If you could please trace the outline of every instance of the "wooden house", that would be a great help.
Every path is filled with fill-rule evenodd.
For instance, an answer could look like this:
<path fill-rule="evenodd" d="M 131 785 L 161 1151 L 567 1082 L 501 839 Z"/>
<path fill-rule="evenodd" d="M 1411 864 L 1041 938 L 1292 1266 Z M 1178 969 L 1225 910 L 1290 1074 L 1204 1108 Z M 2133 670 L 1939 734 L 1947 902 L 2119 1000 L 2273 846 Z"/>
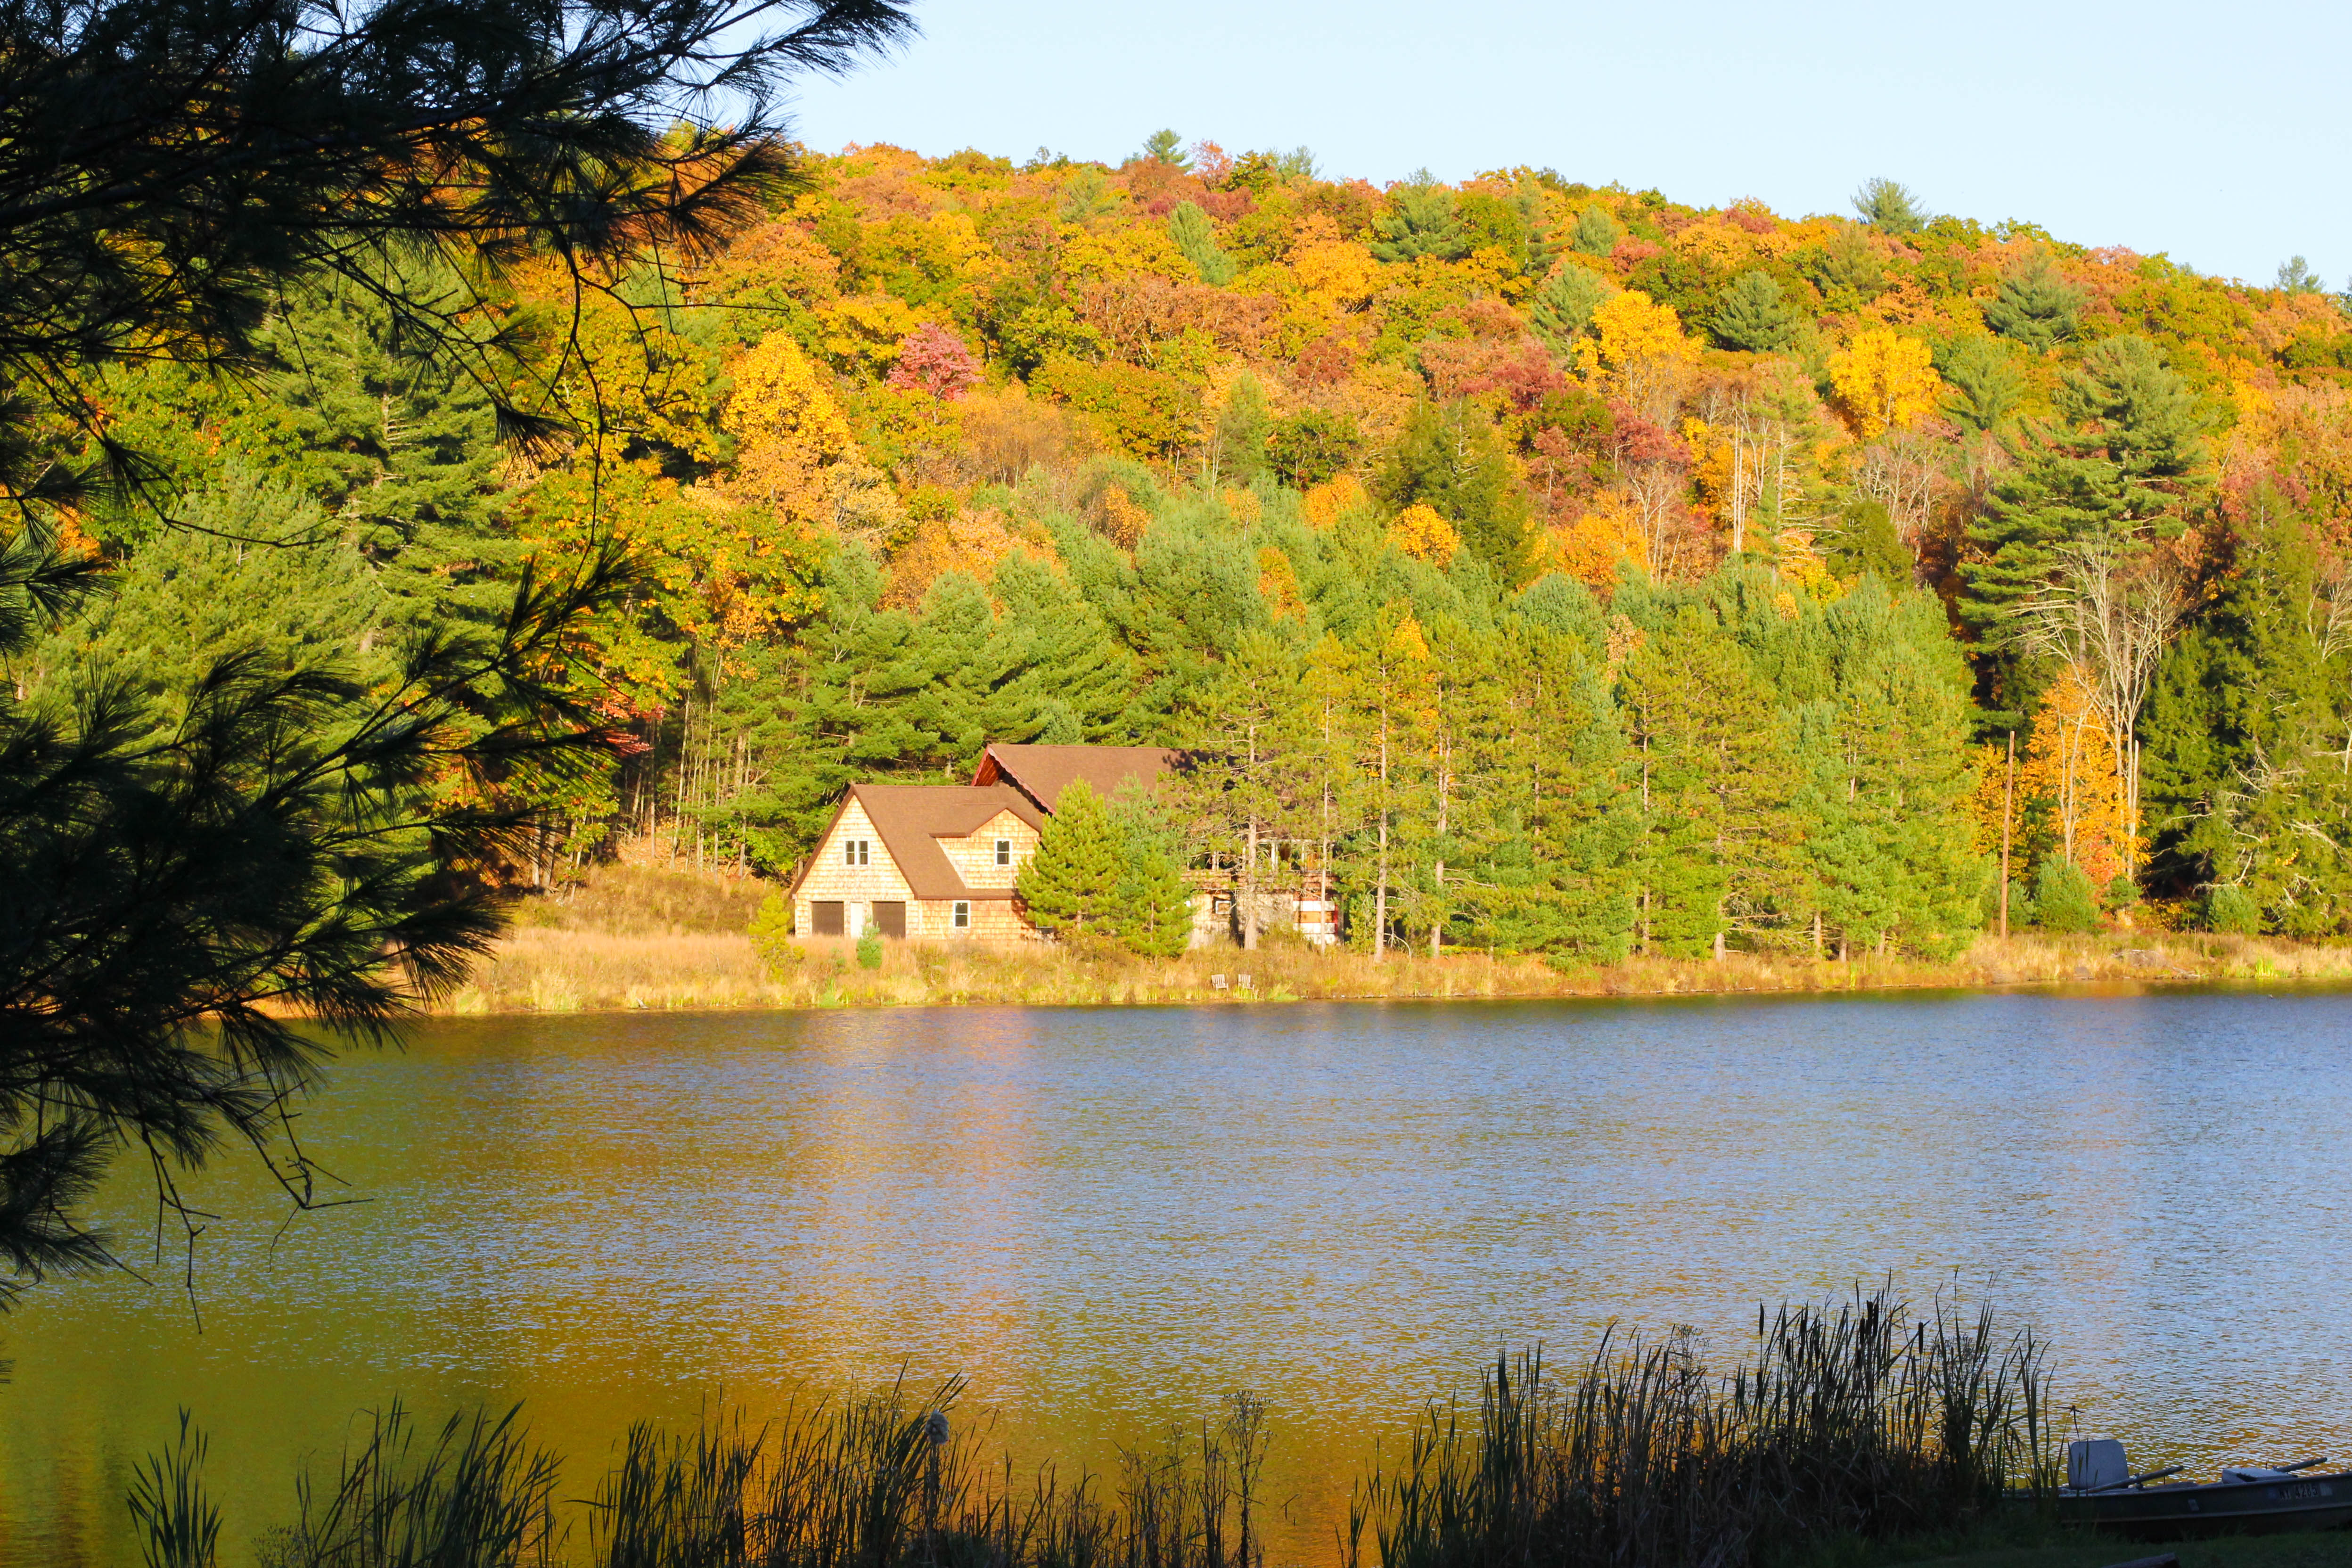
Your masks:
<path fill-rule="evenodd" d="M 892 939 L 1014 942 L 1038 935 L 1015 908 L 1015 875 L 1035 848 L 1045 818 L 1067 784 L 1082 778 L 1106 798 L 1128 787 L 1149 787 L 1176 755 L 1166 748 L 989 745 L 971 785 L 854 784 L 791 889 L 795 931 L 807 936 L 856 938 L 870 931 Z"/>

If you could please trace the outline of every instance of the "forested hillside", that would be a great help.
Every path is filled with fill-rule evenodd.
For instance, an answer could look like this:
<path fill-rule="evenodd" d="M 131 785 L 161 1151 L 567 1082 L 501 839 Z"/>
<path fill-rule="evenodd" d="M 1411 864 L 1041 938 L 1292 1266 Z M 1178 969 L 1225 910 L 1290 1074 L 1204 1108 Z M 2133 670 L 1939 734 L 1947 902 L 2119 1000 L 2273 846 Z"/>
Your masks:
<path fill-rule="evenodd" d="M 488 390 L 410 358 L 383 310 L 348 283 L 289 294 L 266 330 L 267 364 L 235 377 L 153 364 L 110 377 L 103 427 L 161 465 L 158 486 L 78 515 L 118 586 L 16 671 L 21 689 L 60 695 L 111 677 L 169 692 L 228 647 L 382 678 L 394 649 L 438 619 L 497 615 L 527 560 L 554 567 L 617 534 L 645 565 L 645 585 L 600 626 L 600 709 L 628 734 L 625 760 L 562 799 L 522 880 L 546 880 L 630 835 L 663 837 L 689 859 L 789 872 L 849 781 L 965 779 L 984 740 L 1196 744 L 1215 756 L 1175 809 L 1192 854 L 1262 881 L 1333 878 L 1355 938 L 1607 957 L 1758 947 L 1948 951 L 1994 918 L 2006 800 L 2012 801 L 2012 918 L 2070 930 L 2113 919 L 2325 935 L 2352 925 L 2352 690 L 2347 690 L 2352 317 L 2297 264 L 2255 288 L 2011 224 L 1929 216 L 1900 187 L 1874 182 L 1848 217 L 1705 208 L 1519 168 L 1451 185 L 1327 180 L 1304 153 L 1231 154 L 1164 133 L 1120 166 L 867 148 L 806 159 L 799 194 L 714 252 L 592 282 L 574 330 L 572 276 L 546 260 L 521 265 L 455 319 L 516 353 L 501 398 L 543 416 L 502 442 Z"/>

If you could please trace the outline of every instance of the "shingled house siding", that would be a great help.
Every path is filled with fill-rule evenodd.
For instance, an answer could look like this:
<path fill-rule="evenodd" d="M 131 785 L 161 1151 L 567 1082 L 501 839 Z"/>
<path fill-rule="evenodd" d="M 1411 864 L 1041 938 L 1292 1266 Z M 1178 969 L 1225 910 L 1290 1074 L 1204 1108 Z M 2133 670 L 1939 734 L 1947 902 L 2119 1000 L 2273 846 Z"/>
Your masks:
<path fill-rule="evenodd" d="M 917 901 L 862 805 L 853 796 L 834 828 L 818 847 L 810 869 L 796 894 L 793 930 L 805 934 L 814 931 L 813 906 L 817 901 L 838 900 L 854 907 L 845 931 L 862 932 L 872 928 L 871 904 L 876 900 L 905 900 L 908 905 L 908 935 L 915 936 Z M 843 843 L 861 838 L 871 846 L 867 865 L 854 867 L 844 865 Z"/>
<path fill-rule="evenodd" d="M 1008 889 L 1013 887 L 1017 871 L 1036 848 L 1040 835 L 1010 811 L 1001 813 L 968 838 L 938 838 L 939 846 L 965 884 L 974 889 Z M 994 862 L 994 846 L 999 838 L 1011 841 L 1011 865 L 999 867 Z"/>

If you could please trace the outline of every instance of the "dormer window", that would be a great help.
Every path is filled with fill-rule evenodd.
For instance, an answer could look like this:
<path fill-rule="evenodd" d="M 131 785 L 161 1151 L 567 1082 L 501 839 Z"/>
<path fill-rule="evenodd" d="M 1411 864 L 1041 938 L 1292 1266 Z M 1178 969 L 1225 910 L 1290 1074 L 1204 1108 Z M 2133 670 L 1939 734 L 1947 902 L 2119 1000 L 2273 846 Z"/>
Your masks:
<path fill-rule="evenodd" d="M 1001 867 L 1009 867 L 1012 863 L 1013 841 L 1008 838 L 999 838 L 994 841 L 994 865 Z"/>
<path fill-rule="evenodd" d="M 864 867 L 869 864 L 870 849 L 870 841 L 864 839 L 845 839 L 843 844 L 844 851 L 843 864 L 847 867 Z"/>

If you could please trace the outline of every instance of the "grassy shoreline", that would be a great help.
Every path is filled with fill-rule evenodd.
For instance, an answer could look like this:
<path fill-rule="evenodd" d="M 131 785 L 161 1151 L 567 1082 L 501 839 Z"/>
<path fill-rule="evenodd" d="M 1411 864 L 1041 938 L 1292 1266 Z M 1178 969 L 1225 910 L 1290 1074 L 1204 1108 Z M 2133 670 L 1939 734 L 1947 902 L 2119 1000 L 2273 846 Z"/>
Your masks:
<path fill-rule="evenodd" d="M 1556 969 L 1538 960 L 1471 953 L 1371 955 L 1273 943 L 1251 952 L 1225 946 L 1164 961 L 1075 952 L 1042 946 L 1004 949 L 913 942 L 886 944 L 879 968 L 861 968 L 851 942 L 816 938 L 793 943 L 795 956 L 772 968 L 746 935 L 704 930 L 603 930 L 524 925 L 511 931 L 463 987 L 433 1010 L 443 1015 L 985 1005 L 1141 1005 L 1356 1000 L 1490 1000 L 2039 988 L 2080 984 L 2142 987 L 2178 984 L 2352 984 L 2352 946 L 2315 946 L 2266 939 L 2182 933 L 1985 937 L 1951 962 L 1866 958 L 1843 963 L 1798 954 L 1734 954 L 1722 961 L 1632 958 L 1619 964 Z"/>

